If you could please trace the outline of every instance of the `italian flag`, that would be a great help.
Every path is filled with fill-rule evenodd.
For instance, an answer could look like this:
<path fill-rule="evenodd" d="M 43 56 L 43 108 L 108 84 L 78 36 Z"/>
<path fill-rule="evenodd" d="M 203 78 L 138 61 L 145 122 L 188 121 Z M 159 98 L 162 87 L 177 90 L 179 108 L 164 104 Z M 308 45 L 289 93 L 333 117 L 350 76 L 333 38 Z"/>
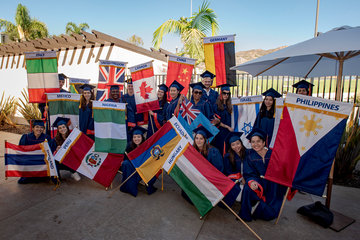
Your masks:
<path fill-rule="evenodd" d="M 55 155 L 55 159 L 61 163 L 108 188 L 113 180 L 117 172 L 120 167 L 123 160 L 123 155 L 118 154 L 104 153 L 94 151 L 94 141 L 81 132 L 79 129 L 75 128 L 64 142 L 61 147 Z"/>
<path fill-rule="evenodd" d="M 224 198 L 224 197 L 233 187 L 236 184 L 219 171 L 206 159 L 189 143 L 188 143 L 180 156 L 176 159 L 168 159 L 172 162 L 166 162 L 163 167 L 188 196 L 191 200 L 199 212 L 201 216 L 205 215 Z"/>
<path fill-rule="evenodd" d="M 126 148 L 127 142 L 127 132 L 125 116 L 126 103 L 118 103 L 99 101 L 93 101 L 94 126 L 95 130 L 95 150 L 99 152 L 115 153 L 122 154 L 124 153 Z"/>
<path fill-rule="evenodd" d="M 68 93 L 48 93 L 47 96 L 49 109 L 50 119 L 50 123 L 51 127 L 52 125 L 58 117 L 70 118 L 71 123 L 69 126 L 70 130 L 74 129 L 75 127 L 79 126 L 79 110 L 80 98 L 80 94 Z"/>
<path fill-rule="evenodd" d="M 44 52 L 33 52 L 25 53 L 25 57 L 27 73 L 29 100 L 30 103 L 46 103 L 46 98 L 45 93 L 60 92 L 58 74 L 57 57 L 55 51 L 46 51 Z"/>

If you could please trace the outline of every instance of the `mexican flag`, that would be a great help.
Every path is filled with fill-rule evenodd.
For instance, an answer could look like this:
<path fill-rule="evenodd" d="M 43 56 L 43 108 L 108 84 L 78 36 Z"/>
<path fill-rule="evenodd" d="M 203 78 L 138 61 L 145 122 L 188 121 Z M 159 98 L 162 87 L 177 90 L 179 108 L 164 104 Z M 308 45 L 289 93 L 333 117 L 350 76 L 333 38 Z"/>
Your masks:
<path fill-rule="evenodd" d="M 80 173 L 93 180 L 101 184 L 106 187 L 109 187 L 113 180 L 117 172 L 120 167 L 123 160 L 123 155 L 119 154 L 116 154 L 97 152 L 94 151 L 94 141 L 81 132 L 79 129 L 75 128 L 70 134 L 56 154 L 54 159 Z"/>
<path fill-rule="evenodd" d="M 236 184 L 218 170 L 206 159 L 188 142 L 184 149 L 179 150 L 182 154 L 175 158 L 169 158 L 163 167 L 188 196 L 191 200 L 199 212 L 201 216 L 205 215 L 224 198 L 224 197 L 233 187 Z"/>
<path fill-rule="evenodd" d="M 99 101 L 93 101 L 94 126 L 95 130 L 95 150 L 99 152 L 116 153 L 123 154 L 125 151 L 127 143 L 127 131 L 125 117 L 125 113 L 126 103 L 118 103 Z"/>
<path fill-rule="evenodd" d="M 29 101 L 31 103 L 46 103 L 46 98 L 45 93 L 56 92 L 60 92 L 58 74 L 57 57 L 55 51 L 42 51 L 40 52 L 31 52 L 25 53 L 25 58 L 26 64 L 28 85 Z"/>

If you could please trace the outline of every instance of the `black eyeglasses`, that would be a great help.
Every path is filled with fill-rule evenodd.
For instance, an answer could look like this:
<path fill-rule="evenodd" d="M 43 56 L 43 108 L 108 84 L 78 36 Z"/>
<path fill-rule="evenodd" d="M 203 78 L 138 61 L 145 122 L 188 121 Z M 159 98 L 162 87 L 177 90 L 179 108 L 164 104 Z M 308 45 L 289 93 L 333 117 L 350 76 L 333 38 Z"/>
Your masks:
<path fill-rule="evenodd" d="M 202 91 L 194 91 L 193 94 L 197 94 L 202 95 Z"/>
<path fill-rule="evenodd" d="M 230 92 L 222 92 L 223 95 L 230 95 Z"/>

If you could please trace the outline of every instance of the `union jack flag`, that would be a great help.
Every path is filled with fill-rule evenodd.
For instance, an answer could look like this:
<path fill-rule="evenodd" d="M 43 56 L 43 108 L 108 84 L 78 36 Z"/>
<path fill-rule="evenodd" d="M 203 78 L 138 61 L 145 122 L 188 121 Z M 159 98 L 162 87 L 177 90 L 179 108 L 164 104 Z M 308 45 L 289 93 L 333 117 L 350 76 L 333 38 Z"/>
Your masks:
<path fill-rule="evenodd" d="M 200 110 L 194 108 L 192 103 L 189 101 L 183 101 L 181 104 L 179 111 L 179 113 L 188 123 L 190 125 L 200 113 Z"/>
<path fill-rule="evenodd" d="M 99 76 L 97 89 L 96 100 L 99 101 L 103 101 L 105 100 L 109 97 L 110 85 L 119 85 L 121 90 L 124 84 L 126 63 L 123 62 L 109 61 L 100 60 L 99 69 Z"/>

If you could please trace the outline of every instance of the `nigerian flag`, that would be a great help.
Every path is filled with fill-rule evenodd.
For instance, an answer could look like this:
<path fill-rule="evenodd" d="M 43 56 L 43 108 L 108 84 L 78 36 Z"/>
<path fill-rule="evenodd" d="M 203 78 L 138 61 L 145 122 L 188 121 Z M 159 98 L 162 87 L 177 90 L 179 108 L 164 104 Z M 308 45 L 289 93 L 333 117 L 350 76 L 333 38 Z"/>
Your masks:
<path fill-rule="evenodd" d="M 98 152 L 117 153 L 124 154 L 127 142 L 127 132 L 125 118 L 125 113 L 126 103 L 120 103 L 97 101 L 93 101 L 94 129 L 95 127 L 95 151 Z"/>

